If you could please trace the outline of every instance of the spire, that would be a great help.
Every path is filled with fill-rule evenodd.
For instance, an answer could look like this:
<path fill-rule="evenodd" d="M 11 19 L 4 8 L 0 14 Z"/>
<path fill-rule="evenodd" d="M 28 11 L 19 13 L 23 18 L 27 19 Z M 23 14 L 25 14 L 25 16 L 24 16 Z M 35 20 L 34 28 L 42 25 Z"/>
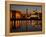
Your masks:
<path fill-rule="evenodd" d="M 27 7 L 26 11 L 27 17 L 28 15 L 28 9 Z"/>

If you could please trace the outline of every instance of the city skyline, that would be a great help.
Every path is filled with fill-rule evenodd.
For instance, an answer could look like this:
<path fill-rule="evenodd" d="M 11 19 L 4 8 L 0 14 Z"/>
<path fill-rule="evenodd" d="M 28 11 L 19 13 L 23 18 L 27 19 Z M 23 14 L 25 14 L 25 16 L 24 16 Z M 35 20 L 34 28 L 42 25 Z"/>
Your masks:
<path fill-rule="evenodd" d="M 32 11 L 37 9 L 38 12 L 41 12 L 41 6 L 28 6 L 16 5 L 11 5 L 11 9 L 10 7 L 11 10 L 16 10 L 21 11 L 22 14 L 26 14 L 26 9 L 28 9 L 28 13 L 29 15 Z"/>

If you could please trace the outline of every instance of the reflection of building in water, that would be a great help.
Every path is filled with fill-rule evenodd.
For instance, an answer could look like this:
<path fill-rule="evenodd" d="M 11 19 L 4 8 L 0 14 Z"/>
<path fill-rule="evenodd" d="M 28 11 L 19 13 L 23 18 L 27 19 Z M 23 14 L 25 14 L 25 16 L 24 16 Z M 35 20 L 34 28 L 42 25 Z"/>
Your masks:
<path fill-rule="evenodd" d="M 22 16 L 20 11 L 16 11 L 16 15 L 15 13 L 16 19 L 18 19 L 22 18 L 20 17 Z M 20 22 L 21 21 L 17 20 L 16 21 L 15 25 L 16 23 L 16 27 L 19 27 L 20 26 Z"/>
<path fill-rule="evenodd" d="M 17 27 L 20 26 L 19 21 L 17 21 L 16 19 L 20 19 L 22 15 L 21 12 L 17 10 L 14 11 L 12 11 L 10 15 L 11 15 L 11 19 L 14 20 L 12 25 L 14 26 Z M 15 20 L 16 20 L 16 21 Z"/>
<path fill-rule="evenodd" d="M 38 24 L 38 22 L 35 18 L 36 18 L 36 16 L 38 20 L 38 15 L 36 14 L 35 13 L 35 12 L 29 15 L 28 13 L 28 9 L 26 9 L 26 14 L 22 14 L 21 11 L 16 10 L 11 12 L 11 15 L 10 13 L 12 21 L 11 22 L 12 25 L 10 26 L 13 26 L 17 28 L 22 27 L 24 28 L 25 26 L 26 30 L 28 30 L 33 26 Z M 33 19 L 32 21 L 31 19 L 32 17 Z M 28 19 L 29 19 L 29 20 L 28 21 Z M 32 25 L 32 26 L 31 27 L 31 25 Z M 35 21 L 34 20 L 35 19 Z"/>

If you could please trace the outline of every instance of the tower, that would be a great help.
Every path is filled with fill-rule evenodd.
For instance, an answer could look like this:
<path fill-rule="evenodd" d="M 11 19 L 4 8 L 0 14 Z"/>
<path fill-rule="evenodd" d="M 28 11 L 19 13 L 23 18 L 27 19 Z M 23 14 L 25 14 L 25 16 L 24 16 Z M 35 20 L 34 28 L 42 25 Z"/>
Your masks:
<path fill-rule="evenodd" d="M 28 7 L 26 10 L 26 15 L 28 18 Z"/>

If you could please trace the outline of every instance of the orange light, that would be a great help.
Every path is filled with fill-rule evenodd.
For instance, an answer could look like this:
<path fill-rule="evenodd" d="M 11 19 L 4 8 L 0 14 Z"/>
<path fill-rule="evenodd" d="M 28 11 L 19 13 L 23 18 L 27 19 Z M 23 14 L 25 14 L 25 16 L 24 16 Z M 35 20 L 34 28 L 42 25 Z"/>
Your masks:
<path fill-rule="evenodd" d="M 16 21 L 16 27 L 19 27 L 20 26 L 19 21 Z"/>
<path fill-rule="evenodd" d="M 16 13 L 16 19 L 20 18 L 22 16 L 18 13 Z"/>

